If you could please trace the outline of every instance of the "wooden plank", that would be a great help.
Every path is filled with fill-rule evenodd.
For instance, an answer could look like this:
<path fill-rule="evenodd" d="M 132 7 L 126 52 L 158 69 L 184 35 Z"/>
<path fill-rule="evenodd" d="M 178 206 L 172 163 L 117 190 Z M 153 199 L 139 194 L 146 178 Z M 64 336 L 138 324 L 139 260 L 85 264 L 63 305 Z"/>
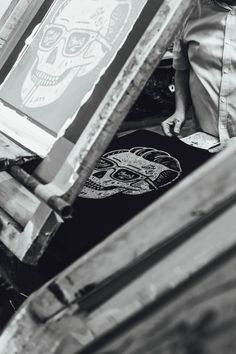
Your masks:
<path fill-rule="evenodd" d="M 125 326 L 120 326 L 114 331 L 102 337 L 92 345 L 80 352 L 82 354 L 102 353 L 107 352 L 116 354 L 124 352 L 124 347 L 126 354 L 137 353 L 135 354 L 152 353 L 174 354 L 179 353 L 197 353 L 220 354 L 225 352 L 234 354 L 236 349 L 235 339 L 236 329 L 235 304 L 236 286 L 235 278 L 236 256 L 235 247 L 226 256 L 219 259 L 177 291 L 174 291 L 172 295 L 161 300 L 154 301 L 152 305 L 139 313 L 134 320 L 127 322 Z M 78 353 L 79 345 L 76 350 L 70 354 Z"/>
<path fill-rule="evenodd" d="M 164 244 L 173 240 L 185 230 L 193 223 L 199 221 L 217 208 L 228 199 L 235 195 L 236 173 L 232 168 L 236 163 L 236 146 L 230 146 L 232 147 L 224 151 L 215 157 L 184 180 L 128 223 L 114 233 L 107 239 L 93 250 L 76 262 L 64 272 L 61 273 L 53 282 L 65 296 L 68 303 L 75 301 L 88 285 L 101 283 L 111 276 L 129 267 L 141 257 L 156 248 L 161 248 Z M 57 299 L 48 286 L 46 287 L 37 295 L 35 303 L 37 314 L 43 318 L 48 318 L 64 307 L 64 303 Z"/>
<path fill-rule="evenodd" d="M 79 351 L 80 347 L 77 343 L 77 348 L 69 352 L 71 354 L 89 354 L 111 353 L 118 354 L 124 352 L 128 354 L 159 353 L 165 354 L 188 353 L 197 353 L 218 354 L 225 353 L 234 354 L 236 349 L 235 341 L 236 327 L 235 313 L 231 310 L 235 308 L 234 301 L 236 293 L 235 289 L 221 279 L 223 289 L 215 288 L 216 293 L 208 296 L 211 298 L 205 299 L 199 298 L 199 304 L 197 297 L 193 298 L 192 308 L 183 301 L 179 302 L 180 310 L 177 307 L 173 313 L 166 317 L 166 322 L 161 319 L 163 310 L 158 306 L 152 307 L 153 317 L 149 314 L 149 318 L 144 316 L 142 318 L 143 323 L 132 323 L 133 328 L 126 329 L 126 333 L 122 332 L 121 336 L 111 338 L 111 333 L 102 339 L 103 345 L 97 342 L 89 348 Z M 202 298 L 206 293 L 202 290 Z M 187 301 L 187 296 L 181 296 Z M 227 274 L 225 271 L 225 276 L 227 280 Z M 164 310 L 165 314 L 169 311 Z"/>
<path fill-rule="evenodd" d="M 26 30 L 29 25 L 41 7 L 47 1 L 43 0 L 13 0 L 4 15 L 0 21 L 0 36 L 1 40 L 0 55 L 0 70 L 1 70 Z"/>
<path fill-rule="evenodd" d="M 236 229 L 235 215 L 236 209 L 236 202 L 222 212 L 194 231 L 194 229 L 189 230 L 189 238 L 162 258 L 156 257 L 146 266 L 136 268 L 136 277 L 127 281 L 115 294 L 99 305 L 91 299 L 97 296 L 97 292 L 86 298 L 83 303 L 75 304 L 65 308 L 45 323 L 36 317 L 35 308 L 30 300 L 19 312 L 15 318 L 0 339 L 0 350 L 4 354 L 10 350 L 12 354 L 31 353 L 33 349 L 35 354 L 45 352 L 52 354 L 58 353 L 57 349 L 61 347 L 65 349 L 66 343 L 61 341 L 73 332 L 77 340 L 77 350 L 92 342 L 101 335 L 106 333 L 146 308 L 146 306 L 155 304 L 158 300 L 165 299 L 176 289 L 201 271 L 208 268 L 211 263 L 216 261 L 230 250 L 236 249 L 235 233 Z M 73 324 L 68 331 L 64 330 L 71 320 Z M 73 354 L 77 353 L 72 345 L 71 350 L 66 354 Z M 29 323 L 33 325 L 33 332 L 29 327 Z M 85 305 L 91 301 L 93 306 Z M 107 288 L 112 285 L 108 281 Z M 17 326 L 20 322 L 20 332 Z M 127 354 L 133 352 L 127 350 Z M 119 354 L 118 350 L 113 352 Z M 86 350 L 80 353 L 87 353 Z"/>
<path fill-rule="evenodd" d="M 39 205 L 39 200 L 16 181 L 6 172 L 3 171 L 7 170 L 12 164 L 19 164 L 35 159 L 36 155 L 20 146 L 6 136 L 0 133 L 0 202 L 0 208 L 6 212 L 17 223 L 22 227 L 24 227 L 30 219 L 37 209 Z"/>
<path fill-rule="evenodd" d="M 8 137 L 0 133 L 0 164 L 4 159 L 7 160 L 12 160 L 16 161 L 16 163 L 21 159 L 26 162 L 28 160 L 35 159 L 33 158 L 37 156 L 28 150 L 17 144 Z"/>
<path fill-rule="evenodd" d="M 63 221 L 59 216 L 43 203 L 23 186 L 7 173 L 0 173 L 0 193 L 4 197 L 0 199 L 0 206 L 14 218 L 23 228 L 19 236 L 12 239 L 4 230 L 0 234 L 0 241 L 16 256 L 21 260 L 25 260 L 32 264 L 36 264 L 42 253 L 50 241 L 52 236 L 56 231 Z M 43 183 L 48 181 L 54 172 L 60 168 L 61 158 L 65 158 L 71 149 L 73 144 L 64 138 L 60 138 L 55 145 L 50 155 L 45 158 L 43 171 L 40 165 L 37 169 L 37 178 Z M 11 147 L 10 152 L 4 150 L 5 156 L 11 157 L 15 157 Z M 25 150 L 21 150 L 23 156 Z M 17 147 L 17 154 L 19 152 Z"/>
<path fill-rule="evenodd" d="M 53 236 L 56 232 L 63 221 L 61 217 L 50 209 L 48 206 L 41 202 L 38 207 L 36 211 L 23 229 L 18 236 L 13 238 L 9 236 L 9 234 L 2 231 L 0 239 L 9 250 L 18 258 L 23 261 L 27 261 L 32 264 L 37 264 L 38 260 L 41 256 Z"/>
<path fill-rule="evenodd" d="M 18 143 L 39 156 L 43 158 L 48 154 L 56 140 L 56 137 L 52 135 L 48 132 L 44 130 L 40 127 L 32 123 L 27 116 L 22 115 L 22 113 L 15 111 L 12 107 L 8 106 L 0 100 L 0 131 Z"/>
<path fill-rule="evenodd" d="M 39 234 L 46 219 L 49 223 L 53 219 L 53 224 L 50 229 L 55 230 L 55 217 L 56 219 L 56 224 L 60 224 L 62 220 L 53 214 L 51 219 L 49 220 L 47 216 L 51 214 L 51 210 L 29 191 L 6 172 L 4 170 L 15 164 L 20 164 L 33 159 L 38 156 L 20 146 L 4 135 L 0 133 L 0 168 L 3 172 L 0 172 L 0 206 L 18 225 L 21 228 L 14 231 L 14 236 L 5 229 L 1 230 L 0 237 L 0 241 L 19 258 L 27 253 L 28 249 L 32 247 L 34 243 L 31 233 L 38 236 L 38 243 L 42 242 Z M 50 158 L 46 158 L 46 162 L 47 168 L 50 172 L 47 176 L 60 167 L 60 163 L 58 154 L 65 159 L 73 144 L 62 138 L 57 143 L 57 147 L 56 152 L 52 151 Z M 50 238 L 43 233 L 44 237 L 49 242 Z M 3 218 L 7 224 L 7 218 L 3 217 Z M 38 257 L 40 257 L 40 250 L 38 253 Z M 37 262 L 37 257 L 33 260 Z M 44 182 L 42 177 L 40 181 Z M 33 223 L 35 227 L 31 227 Z"/>
<path fill-rule="evenodd" d="M 9 8 L 14 7 L 17 1 L 18 0 L 5 0 L 2 5 L 1 7 L 0 14 L 0 28 L 1 28 L 3 23 L 5 22 L 7 17 L 8 17 L 7 12 L 11 9 Z"/>
<path fill-rule="evenodd" d="M 0 240 L 10 249 L 12 253 L 20 259 L 32 264 L 36 264 L 52 237 L 63 221 L 59 216 L 30 192 L 11 177 L 9 175 L 9 183 L 2 184 L 2 190 L 0 184 L 0 193 L 8 193 L 7 198 L 1 200 L 9 200 L 9 202 L 1 206 L 13 216 L 20 224 L 24 228 L 19 238 L 14 238 L 14 241 L 6 235 L 3 231 L 0 235 Z M 73 146 L 73 144 L 63 137 L 57 141 L 50 154 L 44 159 L 44 166 L 41 171 L 41 164 L 32 175 L 37 177 L 38 180 L 43 183 L 48 182 L 53 173 L 60 168 L 61 158 L 65 159 L 69 152 Z M 24 201 L 24 208 L 19 208 L 19 204 L 22 204 Z M 29 213 L 25 213 L 27 209 Z"/>
<path fill-rule="evenodd" d="M 0 172 L 0 207 L 12 217 L 21 227 L 25 227 L 28 222 L 32 217 L 36 211 L 40 203 L 40 202 L 37 198 L 6 172 Z M 2 235 L 0 233 L 0 240 L 2 239 Z"/>
<path fill-rule="evenodd" d="M 236 223 L 233 221 L 236 210 L 236 204 L 203 227 L 203 228 L 192 235 L 190 239 L 186 241 L 172 252 L 162 259 L 154 264 L 151 268 L 144 272 L 137 273 L 137 279 L 134 280 L 119 291 L 107 301 L 93 311 L 89 313 L 85 320 L 87 326 L 91 331 L 97 335 L 104 333 L 130 317 L 156 299 L 166 295 L 178 286 L 183 283 L 200 270 L 207 266 L 221 255 L 228 251 L 236 245 L 235 233 L 236 231 Z"/>

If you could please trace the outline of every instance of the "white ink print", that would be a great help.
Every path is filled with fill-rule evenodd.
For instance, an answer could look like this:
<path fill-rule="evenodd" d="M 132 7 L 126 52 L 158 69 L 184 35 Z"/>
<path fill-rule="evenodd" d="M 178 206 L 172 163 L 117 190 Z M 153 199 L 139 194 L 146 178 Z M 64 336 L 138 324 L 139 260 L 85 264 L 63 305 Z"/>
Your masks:
<path fill-rule="evenodd" d="M 44 26 L 43 30 L 43 34 L 38 47 L 35 60 L 23 84 L 21 92 L 22 104 L 27 107 L 40 107 L 51 103 L 57 100 L 64 92 L 75 77 L 80 77 L 89 73 L 98 66 L 111 50 L 119 37 L 126 23 L 130 13 L 131 7 L 131 0 L 65 0 L 55 13 L 50 23 Z"/>
<path fill-rule="evenodd" d="M 100 159 L 88 181 L 86 183 L 79 197 L 97 199 L 105 198 L 120 193 L 128 195 L 136 195 L 158 190 L 160 188 L 172 183 L 174 181 L 179 177 L 182 171 L 178 160 L 171 156 L 166 152 L 154 149 L 155 148 L 138 147 L 128 150 L 115 150 L 107 153 Z"/>

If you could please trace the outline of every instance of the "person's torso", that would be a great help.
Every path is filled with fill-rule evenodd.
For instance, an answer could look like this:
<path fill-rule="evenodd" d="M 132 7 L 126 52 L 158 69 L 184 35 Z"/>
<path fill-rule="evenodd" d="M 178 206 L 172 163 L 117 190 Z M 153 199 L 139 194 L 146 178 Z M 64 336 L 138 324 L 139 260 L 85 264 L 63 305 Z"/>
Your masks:
<path fill-rule="evenodd" d="M 236 9 L 210 0 L 203 0 L 201 3 L 201 14 L 195 13 L 187 22 L 184 33 L 184 40 L 188 47 L 188 55 L 191 68 L 190 77 L 190 86 L 194 109 L 200 125 L 204 131 L 217 136 L 219 130 L 221 139 L 236 135 L 236 33 Z"/>

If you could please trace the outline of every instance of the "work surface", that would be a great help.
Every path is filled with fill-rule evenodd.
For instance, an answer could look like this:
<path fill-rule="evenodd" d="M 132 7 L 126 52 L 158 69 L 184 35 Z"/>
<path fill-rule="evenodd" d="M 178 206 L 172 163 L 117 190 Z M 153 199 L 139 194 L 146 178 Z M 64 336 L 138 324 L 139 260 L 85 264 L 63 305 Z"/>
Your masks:
<path fill-rule="evenodd" d="M 235 244 L 235 171 L 227 173 L 235 163 L 235 146 L 232 145 L 193 173 L 190 178 L 184 179 L 141 213 L 72 265 L 30 297 L 13 321 L 0 340 L 0 344 L 18 354 L 20 349 L 25 353 L 61 353 L 65 354 L 108 352 L 120 353 L 125 346 L 127 353 L 140 352 L 151 352 L 149 337 L 155 349 L 161 352 L 175 353 L 178 348 L 184 353 L 219 353 L 214 349 L 218 346 L 220 354 L 225 346 L 233 353 L 234 347 L 230 338 L 234 338 L 234 310 L 232 315 L 234 292 Z M 170 162 L 169 155 L 155 154 L 159 161 Z M 217 330 L 227 323 L 227 332 L 222 332 L 222 336 L 217 335 Z M 176 164 L 172 165 L 172 171 L 179 171 Z M 164 320 L 168 318 L 176 319 L 176 322 Z M 215 334 L 216 341 L 208 340 Z M 104 166 L 107 161 L 103 160 L 102 167 L 104 171 Z M 148 150 L 146 157 L 154 151 Z M 177 301 L 177 307 L 170 307 Z M 141 153 L 140 147 L 134 151 Z M 196 347 L 199 338 L 201 345 Z M 169 333 L 173 334 L 169 341 Z M 182 300 L 178 301 L 180 293 Z M 168 328 L 163 325 L 163 319 Z M 162 156 L 169 157 L 163 160 Z"/>
<path fill-rule="evenodd" d="M 19 304 L 26 299 L 22 294 L 29 294 L 38 287 L 64 269 L 103 240 L 118 228 L 137 214 L 212 156 L 208 153 L 188 146 L 175 139 L 170 139 L 148 130 L 141 130 L 123 135 L 113 140 L 101 161 L 104 162 L 104 158 L 108 165 L 102 165 L 102 169 L 95 169 L 90 179 L 86 185 L 80 197 L 75 203 L 73 219 L 63 225 L 46 251 L 37 267 L 31 267 L 24 265 L 11 256 L 7 259 L 6 255 L 1 257 L 1 266 L 13 284 L 19 288 L 18 292 L 11 288 L 8 295 L 4 288 L 5 312 L 12 314 Z M 34 162 L 27 164 L 28 169 Z M 109 165 L 115 163 L 116 167 Z M 152 173 L 148 172 L 151 167 Z M 157 130 L 161 128 L 153 128 Z"/>

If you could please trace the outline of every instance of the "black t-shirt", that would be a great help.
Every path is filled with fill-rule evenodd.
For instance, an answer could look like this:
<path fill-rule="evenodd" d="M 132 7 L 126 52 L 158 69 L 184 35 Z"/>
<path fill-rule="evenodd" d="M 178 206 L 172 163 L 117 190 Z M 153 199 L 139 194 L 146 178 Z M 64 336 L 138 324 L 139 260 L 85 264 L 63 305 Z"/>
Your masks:
<path fill-rule="evenodd" d="M 175 138 L 168 138 L 147 130 L 141 130 L 113 140 L 109 147 L 97 164 L 81 194 L 77 199 L 74 206 L 75 209 L 73 219 L 63 225 L 53 240 L 53 244 L 57 244 L 67 259 L 74 260 L 100 242 L 110 234 L 179 182 L 212 156 L 209 152 L 189 146 Z"/>

